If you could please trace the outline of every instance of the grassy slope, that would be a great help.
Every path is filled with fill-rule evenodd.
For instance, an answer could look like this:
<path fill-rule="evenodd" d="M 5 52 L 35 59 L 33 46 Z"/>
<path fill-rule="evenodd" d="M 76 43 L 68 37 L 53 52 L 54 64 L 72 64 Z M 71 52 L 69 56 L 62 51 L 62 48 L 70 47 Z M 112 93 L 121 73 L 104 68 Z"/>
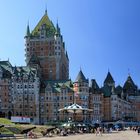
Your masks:
<path fill-rule="evenodd" d="M 13 125 L 13 124 L 9 119 L 1 118 L 0 119 L 0 124 L 9 125 Z"/>
<path fill-rule="evenodd" d="M 30 125 L 32 124 L 27 125 L 15 124 L 13 123 L 9 120 L 4 118 L 0 118 L 0 125 L 5 125 L 5 127 L 1 128 L 0 129 L 0 133 L 5 134 L 20 134 L 21 131 L 25 129 L 34 127 L 35 125 Z M 33 130 L 34 132 L 39 133 L 42 131 L 44 131 L 48 128 L 52 126 L 41 126 L 37 125 L 36 124 L 36 129 Z"/>

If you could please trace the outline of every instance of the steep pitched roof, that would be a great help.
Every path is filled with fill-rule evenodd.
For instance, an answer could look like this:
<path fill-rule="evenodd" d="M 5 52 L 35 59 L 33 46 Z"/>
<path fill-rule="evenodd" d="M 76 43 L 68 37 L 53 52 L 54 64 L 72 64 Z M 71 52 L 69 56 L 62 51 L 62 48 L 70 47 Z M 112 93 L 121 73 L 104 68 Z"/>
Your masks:
<path fill-rule="evenodd" d="M 75 81 L 77 82 L 80 81 L 87 81 L 87 80 L 84 75 L 82 71 L 83 70 L 80 70 L 77 77 Z"/>
<path fill-rule="evenodd" d="M 57 35 L 57 36 L 61 34 L 60 28 L 58 24 L 58 23 L 57 21 L 56 28 L 55 35 Z"/>
<path fill-rule="evenodd" d="M 125 87 L 126 87 L 130 85 L 134 87 L 136 86 L 130 75 L 127 77 L 126 83 L 125 81 L 124 86 Z"/>
<path fill-rule="evenodd" d="M 73 92 L 73 87 L 71 87 L 71 85 L 72 81 L 70 80 L 48 80 L 43 82 L 45 83 L 43 84 L 48 85 L 49 84 L 51 86 L 53 94 L 54 93 L 61 93 L 61 89 L 63 88 L 67 88 L 68 92 Z"/>
<path fill-rule="evenodd" d="M 131 89 L 129 88 L 133 89 L 137 89 L 137 87 L 132 79 L 130 75 L 127 77 L 126 83 L 125 81 L 123 88 L 124 89 Z"/>
<path fill-rule="evenodd" d="M 114 83 L 115 82 L 110 72 L 109 71 L 104 81 L 104 84 L 109 83 Z"/>
<path fill-rule="evenodd" d="M 111 92 L 112 88 L 109 86 L 105 85 L 105 86 L 101 88 L 101 92 L 103 93 L 104 97 L 110 97 L 112 93 Z"/>
<path fill-rule="evenodd" d="M 4 69 L 10 72 L 12 72 L 12 66 L 10 62 L 8 61 L 0 61 L 0 66 Z"/>
<path fill-rule="evenodd" d="M 47 37 L 48 36 L 53 36 L 55 34 L 56 30 L 52 22 L 49 18 L 47 13 L 45 12 L 44 16 L 43 16 L 36 26 L 32 32 L 33 37 L 34 36 L 38 36 L 39 34 L 40 29 L 43 24 L 45 27 Z"/>
<path fill-rule="evenodd" d="M 115 89 L 115 92 L 120 98 L 123 90 L 123 89 L 119 84 Z"/>
<path fill-rule="evenodd" d="M 24 36 L 30 36 L 30 32 L 29 23 L 27 26 L 26 35 Z"/>
<path fill-rule="evenodd" d="M 97 90 L 95 91 L 99 91 L 100 90 L 98 85 L 95 79 L 91 79 L 90 91 L 92 91 L 90 92 Z"/>
<path fill-rule="evenodd" d="M 68 61 L 69 59 L 68 54 L 66 50 L 66 57 Z"/>
<path fill-rule="evenodd" d="M 33 68 L 26 66 L 21 66 L 23 67 L 19 66 L 21 67 L 13 67 L 13 74 L 14 72 L 15 76 L 20 77 L 18 76 L 23 76 L 27 75 L 28 79 L 30 77 L 34 77 L 36 73 L 36 69 L 34 68 Z"/>
<path fill-rule="evenodd" d="M 33 54 L 30 59 L 27 65 L 32 64 L 36 64 L 40 65 L 40 63 L 39 58 L 35 55 Z"/>
<path fill-rule="evenodd" d="M 12 74 L 12 66 L 10 62 L 8 61 L 0 61 L 0 65 L 1 69 L 3 72 L 3 78 L 10 78 Z"/>
<path fill-rule="evenodd" d="M 8 72 L 12 74 L 12 66 L 10 62 L 8 61 L 0 61 L 0 65 L 3 70 Z"/>

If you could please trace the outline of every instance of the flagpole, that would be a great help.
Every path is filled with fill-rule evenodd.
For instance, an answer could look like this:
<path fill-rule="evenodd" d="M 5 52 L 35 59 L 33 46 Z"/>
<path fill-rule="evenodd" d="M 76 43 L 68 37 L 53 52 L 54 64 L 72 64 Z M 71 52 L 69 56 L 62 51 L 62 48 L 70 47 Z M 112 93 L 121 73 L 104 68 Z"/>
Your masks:
<path fill-rule="evenodd" d="M 74 104 L 76 104 L 76 96 L 74 92 Z"/>

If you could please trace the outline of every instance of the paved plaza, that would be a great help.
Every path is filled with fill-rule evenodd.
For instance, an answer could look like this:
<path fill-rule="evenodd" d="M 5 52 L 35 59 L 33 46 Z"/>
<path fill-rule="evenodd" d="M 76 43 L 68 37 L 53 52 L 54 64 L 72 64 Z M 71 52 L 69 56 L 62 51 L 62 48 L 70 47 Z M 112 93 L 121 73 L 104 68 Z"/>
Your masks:
<path fill-rule="evenodd" d="M 97 136 L 94 134 L 82 134 L 78 135 L 80 134 L 66 136 L 48 137 L 39 138 L 38 140 L 140 140 L 140 135 L 136 134 L 138 133 L 134 131 L 130 131 L 129 130 L 125 131 L 115 132 L 107 134 L 102 134 L 102 136 L 98 135 Z"/>

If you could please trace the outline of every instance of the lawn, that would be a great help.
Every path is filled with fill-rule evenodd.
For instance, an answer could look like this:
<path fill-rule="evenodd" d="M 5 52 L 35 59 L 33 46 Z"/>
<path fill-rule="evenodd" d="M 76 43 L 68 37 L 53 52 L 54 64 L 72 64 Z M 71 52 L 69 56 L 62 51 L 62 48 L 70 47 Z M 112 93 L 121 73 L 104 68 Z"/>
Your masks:
<path fill-rule="evenodd" d="M 47 125 L 39 125 L 25 124 L 17 124 L 13 123 L 9 120 L 4 118 L 0 118 L 0 125 L 4 125 L 4 127 L 0 128 L 0 133 L 5 134 L 20 134 L 23 130 L 34 127 L 36 126 L 36 127 L 33 131 L 37 133 L 41 133 L 39 132 L 44 131 L 48 128 L 53 126 Z"/>

